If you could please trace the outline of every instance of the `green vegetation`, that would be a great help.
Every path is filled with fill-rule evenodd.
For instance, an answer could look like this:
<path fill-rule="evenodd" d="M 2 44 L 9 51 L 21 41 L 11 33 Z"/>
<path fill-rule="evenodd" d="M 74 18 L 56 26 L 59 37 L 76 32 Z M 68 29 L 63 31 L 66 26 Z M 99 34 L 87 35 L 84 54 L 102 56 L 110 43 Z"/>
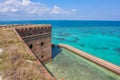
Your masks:
<path fill-rule="evenodd" d="M 45 76 L 44 74 L 42 65 L 38 64 L 36 60 L 33 56 L 31 56 L 27 48 L 24 46 L 22 41 L 20 41 L 16 35 L 16 34 L 13 30 L 9 28 L 3 29 L 1 27 L 0 32 L 0 49 L 4 49 L 2 50 L 4 51 L 0 52 L 0 74 L 2 74 L 3 80 L 5 79 L 8 80 L 48 80 Z"/>

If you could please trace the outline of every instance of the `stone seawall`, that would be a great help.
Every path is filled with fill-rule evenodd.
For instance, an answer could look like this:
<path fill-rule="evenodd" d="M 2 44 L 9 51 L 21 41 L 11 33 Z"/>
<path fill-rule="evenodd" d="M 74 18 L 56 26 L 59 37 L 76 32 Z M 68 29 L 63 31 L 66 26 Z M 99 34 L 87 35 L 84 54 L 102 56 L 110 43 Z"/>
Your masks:
<path fill-rule="evenodd" d="M 64 44 L 58 44 L 59 47 L 67 49 L 75 53 L 80 56 L 89 60 L 105 68 L 119 75 L 120 75 L 120 67 L 111 63 L 108 62 L 96 57 L 91 55 L 87 53 L 77 49 L 71 46 Z"/>

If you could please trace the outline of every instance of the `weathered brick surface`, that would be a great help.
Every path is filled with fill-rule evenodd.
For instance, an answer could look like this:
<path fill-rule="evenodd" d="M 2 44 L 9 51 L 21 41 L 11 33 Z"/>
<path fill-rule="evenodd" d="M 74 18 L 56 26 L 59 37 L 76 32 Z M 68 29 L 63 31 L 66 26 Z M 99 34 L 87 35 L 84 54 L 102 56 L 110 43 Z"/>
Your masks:
<path fill-rule="evenodd" d="M 43 62 L 47 60 L 49 58 L 51 58 L 51 42 L 50 44 L 51 40 L 51 37 L 44 37 L 46 38 L 42 38 L 35 40 L 28 41 L 26 42 L 29 47 L 30 47 L 31 44 L 32 46 L 31 50 L 33 51 L 33 52 L 38 58 L 40 60 Z M 44 43 L 43 44 L 43 45 L 40 44 Z M 28 37 L 28 39 L 29 39 L 29 38 Z M 23 40 L 24 40 L 24 39 L 23 38 Z"/>
<path fill-rule="evenodd" d="M 51 53 L 51 25 L 25 25 L 21 26 L 22 25 L 15 27 L 16 30 L 26 43 L 35 55 L 41 62 L 45 62 L 51 59 L 52 54 Z"/>

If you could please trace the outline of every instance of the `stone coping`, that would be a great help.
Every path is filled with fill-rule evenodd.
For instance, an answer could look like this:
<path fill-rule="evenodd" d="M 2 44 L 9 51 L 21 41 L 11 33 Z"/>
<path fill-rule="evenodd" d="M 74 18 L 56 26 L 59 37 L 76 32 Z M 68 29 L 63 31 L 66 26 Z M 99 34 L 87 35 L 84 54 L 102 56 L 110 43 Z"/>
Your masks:
<path fill-rule="evenodd" d="M 85 52 L 77 49 L 71 46 L 64 44 L 58 44 L 59 47 L 65 48 L 75 53 L 80 56 L 85 58 L 101 66 L 115 73 L 120 75 L 120 67 L 111 63 L 96 57 Z"/>
<path fill-rule="evenodd" d="M 14 28 L 18 29 L 23 28 L 28 28 L 41 27 L 51 27 L 51 25 L 49 24 L 19 24 L 21 25 L 17 24 L 12 24 L 14 25 L 10 24 L 12 25 L 0 25 L 0 28 Z"/>

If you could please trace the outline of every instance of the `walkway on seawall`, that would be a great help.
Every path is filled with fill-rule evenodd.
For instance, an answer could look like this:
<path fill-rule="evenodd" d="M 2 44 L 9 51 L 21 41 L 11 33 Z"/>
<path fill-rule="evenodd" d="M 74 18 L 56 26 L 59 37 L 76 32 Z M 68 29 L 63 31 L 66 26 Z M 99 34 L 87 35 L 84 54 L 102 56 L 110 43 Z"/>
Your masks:
<path fill-rule="evenodd" d="M 113 64 L 101 59 L 91 55 L 83 51 L 77 49 L 71 46 L 64 44 L 58 44 L 59 47 L 68 49 L 69 50 L 84 58 L 85 58 L 101 66 L 119 75 L 120 75 L 120 67 L 116 65 Z"/>

